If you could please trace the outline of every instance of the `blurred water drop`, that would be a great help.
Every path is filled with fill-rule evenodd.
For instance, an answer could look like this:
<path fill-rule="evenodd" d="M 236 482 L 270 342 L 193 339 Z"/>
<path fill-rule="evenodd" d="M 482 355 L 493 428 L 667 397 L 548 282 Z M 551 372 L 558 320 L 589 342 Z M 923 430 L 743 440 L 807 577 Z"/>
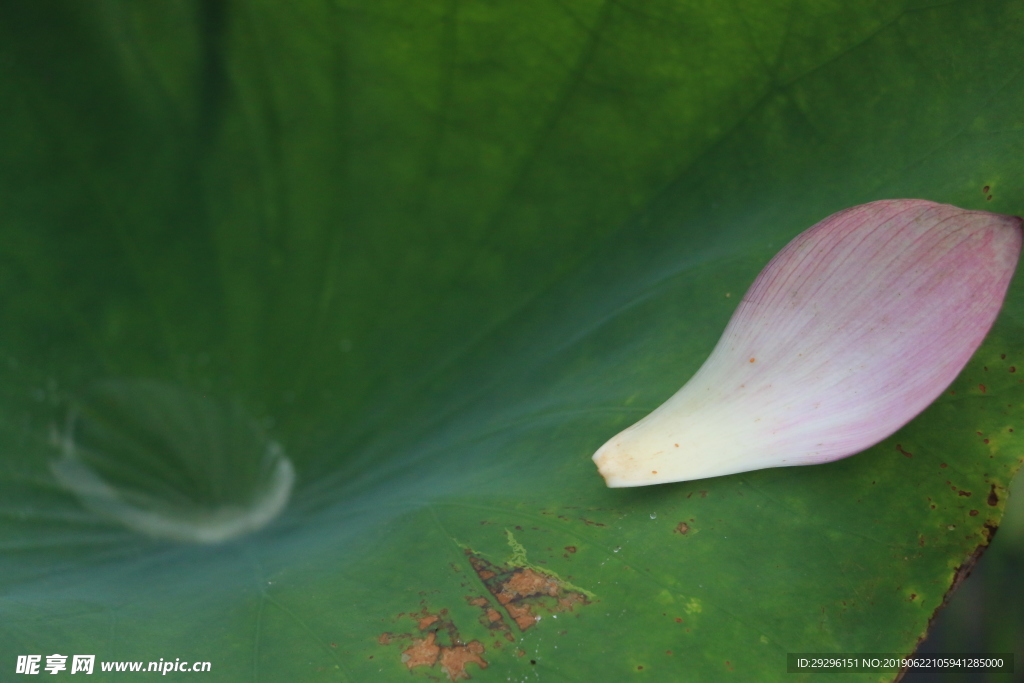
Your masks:
<path fill-rule="evenodd" d="M 226 404 L 171 383 L 148 380 L 107 380 L 96 385 L 71 408 L 64 431 L 56 436 L 60 455 L 49 467 L 60 484 L 75 494 L 87 509 L 148 536 L 204 544 L 218 543 L 262 528 L 283 510 L 289 499 L 296 474 L 281 446 L 267 437 L 259 424 L 235 404 Z"/>

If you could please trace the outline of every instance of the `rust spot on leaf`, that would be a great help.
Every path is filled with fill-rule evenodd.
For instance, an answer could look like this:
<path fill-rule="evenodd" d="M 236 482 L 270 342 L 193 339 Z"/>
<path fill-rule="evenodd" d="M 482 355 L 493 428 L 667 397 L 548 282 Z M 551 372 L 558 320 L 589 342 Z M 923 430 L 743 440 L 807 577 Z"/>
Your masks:
<path fill-rule="evenodd" d="M 397 641 L 409 643 L 399 657 L 409 670 L 419 668 L 440 669 L 452 682 L 471 678 L 465 667 L 472 662 L 482 669 L 489 665 L 482 655 L 486 647 L 479 641 L 463 642 L 456 626 L 445 609 L 432 613 L 424 605 L 419 612 L 400 616 L 415 620 L 418 633 L 395 634 L 388 632 L 378 637 L 378 643 L 385 646 Z M 477 598 L 468 598 L 471 604 L 476 604 Z M 479 598 L 486 607 L 486 598 Z"/>
<path fill-rule="evenodd" d="M 685 535 L 689 532 L 690 528 L 686 522 L 681 522 L 674 528 L 673 532 L 678 534 Z"/>
<path fill-rule="evenodd" d="M 492 634 L 491 647 L 501 650 L 504 640 L 514 644 L 517 639 L 505 614 L 523 631 L 540 621 L 542 611 L 551 614 L 574 611 L 576 605 L 589 604 L 590 593 L 527 563 L 525 550 L 507 531 L 513 551 L 512 558 L 504 564 L 494 564 L 466 548 L 465 553 L 471 567 L 490 595 L 464 595 L 467 604 L 480 609 L 478 622 Z M 406 633 L 384 632 L 376 639 L 380 645 L 385 646 L 401 643 L 400 659 L 410 671 L 428 669 L 422 673 L 432 680 L 440 680 L 438 669 L 452 682 L 472 678 L 467 670 L 469 663 L 481 669 L 489 667 L 484 655 L 487 647 L 480 640 L 464 641 L 448 609 L 433 610 L 424 598 L 420 603 L 420 611 L 397 614 L 395 620 L 412 620 Z M 522 656 L 522 650 L 517 650 L 517 656 Z"/>
<path fill-rule="evenodd" d="M 495 635 L 499 635 L 509 642 L 515 642 L 515 637 L 512 635 L 511 630 L 501 613 L 492 604 L 486 597 L 475 597 L 467 596 L 467 602 L 471 605 L 481 607 L 483 611 L 479 620 L 481 624 Z M 500 641 L 494 641 L 494 647 L 500 649 L 501 645 Z"/>
<path fill-rule="evenodd" d="M 907 458 L 912 458 L 913 454 L 905 450 L 901 445 L 902 444 L 897 443 L 896 445 L 896 449 Z"/>
<path fill-rule="evenodd" d="M 993 507 L 997 506 L 999 502 L 999 498 L 997 492 L 995 484 L 991 484 L 991 489 L 989 495 L 987 499 L 987 504 Z"/>
<path fill-rule="evenodd" d="M 480 657 L 485 648 L 479 641 L 473 641 L 467 644 L 442 649 L 441 656 L 441 667 L 451 681 L 471 678 L 466 671 L 466 664 L 473 663 L 482 669 L 487 668 L 487 662 Z"/>
<path fill-rule="evenodd" d="M 497 565 L 467 550 L 471 565 L 485 586 L 520 629 L 524 631 L 535 625 L 540 618 L 539 612 L 556 613 L 573 610 L 577 604 L 588 604 L 589 600 L 581 593 L 567 588 L 559 578 L 531 567 Z"/>
<path fill-rule="evenodd" d="M 412 646 L 402 652 L 401 657 L 403 664 L 404 662 L 409 670 L 421 666 L 432 667 L 436 662 L 440 653 L 440 648 L 436 644 L 436 633 L 430 632 L 426 638 L 422 639 L 415 639 Z"/>

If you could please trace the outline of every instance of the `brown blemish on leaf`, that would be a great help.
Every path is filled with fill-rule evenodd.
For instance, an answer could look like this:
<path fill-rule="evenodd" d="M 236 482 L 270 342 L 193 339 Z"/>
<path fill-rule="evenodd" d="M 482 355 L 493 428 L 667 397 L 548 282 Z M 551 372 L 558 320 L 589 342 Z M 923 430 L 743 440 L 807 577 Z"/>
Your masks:
<path fill-rule="evenodd" d="M 897 443 L 896 445 L 896 449 L 907 458 L 912 458 L 913 454 L 905 450 L 901 445 L 902 444 Z"/>
<path fill-rule="evenodd" d="M 558 584 L 553 578 L 541 574 L 532 569 L 527 568 L 517 572 L 513 572 L 511 577 L 507 580 L 502 594 L 510 594 L 514 597 L 539 594 L 545 594 L 553 596 L 557 595 Z"/>
<path fill-rule="evenodd" d="M 673 532 L 682 535 L 686 535 L 690 529 L 689 525 L 685 522 L 681 522 L 674 528 Z"/>
<path fill-rule="evenodd" d="M 488 599 L 482 596 L 475 597 L 467 595 L 466 599 L 469 604 L 475 606 L 480 607 L 482 611 L 479 621 L 481 625 L 490 630 L 492 634 L 496 636 L 500 635 L 506 640 L 510 642 L 515 642 L 515 638 L 512 634 L 510 628 L 504 619 L 500 611 L 494 607 Z M 499 648 L 501 647 L 500 641 L 495 641 L 494 647 Z"/>
<path fill-rule="evenodd" d="M 567 546 L 564 548 L 568 553 L 573 554 L 577 553 L 577 548 L 574 546 Z"/>
<path fill-rule="evenodd" d="M 536 623 L 538 618 L 531 613 L 529 606 L 505 603 L 505 606 L 510 616 L 520 629 L 520 630 L 525 631 Z"/>
<path fill-rule="evenodd" d="M 987 504 L 993 507 L 997 506 L 999 502 L 999 498 L 997 492 L 996 485 L 992 483 L 991 488 L 989 495 L 987 499 Z"/>
<path fill-rule="evenodd" d="M 531 567 L 499 566 L 466 550 L 470 563 L 485 586 L 520 629 L 524 631 L 536 624 L 540 617 L 538 612 L 542 610 L 551 613 L 573 611 L 576 605 L 589 603 L 587 597 L 581 593 L 568 588 L 556 577 Z"/>
<path fill-rule="evenodd" d="M 483 669 L 489 664 L 482 657 L 486 647 L 479 641 L 463 642 L 456 626 L 445 608 L 434 614 L 424 605 L 419 613 L 399 614 L 399 618 L 406 617 L 416 622 L 417 634 L 410 633 L 396 634 L 388 632 L 378 637 L 378 643 L 385 646 L 397 641 L 411 643 L 401 653 L 401 660 L 409 670 L 420 667 L 431 668 L 440 667 L 451 682 L 471 678 L 466 669 L 466 665 L 472 663 Z M 486 599 L 469 597 L 470 604 L 476 604 L 476 600 L 483 600 L 483 606 L 487 605 Z"/>
<path fill-rule="evenodd" d="M 402 662 L 410 669 L 421 666 L 432 667 L 436 662 L 440 653 L 440 648 L 436 644 L 436 633 L 432 632 L 424 639 L 415 639 L 412 646 L 402 652 L 401 657 Z"/>
<path fill-rule="evenodd" d="M 485 595 L 465 595 L 468 605 L 480 608 L 479 623 L 492 633 L 513 644 L 517 640 L 501 608 L 522 631 L 534 625 L 542 617 L 537 613 L 544 611 L 550 614 L 573 611 L 576 605 L 589 604 L 588 593 L 572 586 L 556 576 L 527 564 L 524 551 L 508 534 L 515 553 L 512 560 L 502 565 L 492 563 L 467 549 L 465 553 L 475 574 L 497 601 L 497 606 Z M 376 639 L 381 646 L 402 642 L 401 661 L 410 669 L 441 669 L 451 682 L 471 678 L 466 665 L 474 664 L 481 669 L 488 668 L 488 662 L 483 656 L 487 647 L 479 640 L 464 642 L 447 609 L 431 610 L 423 599 L 419 612 L 400 613 L 395 619 L 408 619 L 415 623 L 415 632 L 397 634 L 387 631 Z M 501 639 L 495 638 L 492 645 L 496 650 L 502 647 Z M 438 681 L 438 675 L 427 672 L 427 677 Z M 517 650 L 517 656 L 524 656 L 522 650 Z"/>
<path fill-rule="evenodd" d="M 560 597 L 557 602 L 562 609 L 562 611 L 572 611 L 574 606 L 577 604 L 587 604 L 586 598 L 581 593 L 569 592 L 566 597 Z"/>
<path fill-rule="evenodd" d="M 471 678 L 466 671 L 466 665 L 470 663 L 476 664 L 482 669 L 487 668 L 488 663 L 480 657 L 485 648 L 479 641 L 473 641 L 465 645 L 460 645 L 449 648 L 443 648 L 441 654 L 441 667 L 447 675 L 450 681 L 456 681 Z"/>

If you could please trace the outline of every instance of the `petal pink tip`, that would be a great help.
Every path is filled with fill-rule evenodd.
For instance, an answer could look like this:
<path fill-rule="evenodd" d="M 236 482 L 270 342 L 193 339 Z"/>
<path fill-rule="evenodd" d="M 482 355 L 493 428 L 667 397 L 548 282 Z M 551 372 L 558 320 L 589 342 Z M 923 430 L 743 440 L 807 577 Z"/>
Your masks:
<path fill-rule="evenodd" d="M 1000 310 L 1022 248 L 1022 219 L 910 199 L 877 201 L 835 213 L 799 235 L 772 259 L 747 292 L 713 352 L 693 378 L 657 410 L 605 443 L 593 457 L 610 488 L 691 480 L 771 467 L 823 463 L 852 455 L 886 438 L 926 408 L 953 381 L 982 342 Z"/>

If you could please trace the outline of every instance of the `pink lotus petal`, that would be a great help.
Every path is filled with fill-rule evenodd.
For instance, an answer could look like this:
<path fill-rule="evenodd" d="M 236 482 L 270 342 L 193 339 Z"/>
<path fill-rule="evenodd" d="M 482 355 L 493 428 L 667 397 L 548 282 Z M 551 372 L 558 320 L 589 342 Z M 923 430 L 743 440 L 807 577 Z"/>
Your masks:
<path fill-rule="evenodd" d="M 958 375 L 981 343 L 1000 310 L 1022 247 L 1021 219 L 918 200 L 884 200 L 852 208 L 830 216 L 794 239 L 767 265 L 746 294 L 713 352 L 693 378 L 659 408 L 603 445 L 593 457 L 610 488 L 691 480 L 772 467 L 823 463 L 852 455 L 888 437 L 927 407 Z"/>

